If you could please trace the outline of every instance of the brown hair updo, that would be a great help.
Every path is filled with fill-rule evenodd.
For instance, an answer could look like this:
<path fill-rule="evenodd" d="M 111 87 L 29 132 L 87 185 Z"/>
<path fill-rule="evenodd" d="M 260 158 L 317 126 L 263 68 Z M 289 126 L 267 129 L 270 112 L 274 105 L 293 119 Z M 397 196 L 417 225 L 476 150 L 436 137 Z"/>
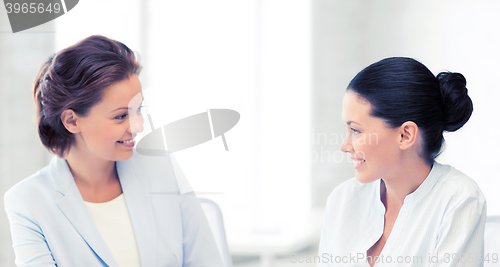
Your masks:
<path fill-rule="evenodd" d="M 86 116 L 91 108 L 101 100 L 104 89 L 116 83 L 124 80 L 134 74 L 139 74 L 141 67 L 136 60 L 133 52 L 123 43 L 101 36 L 94 35 L 87 38 L 74 45 L 63 50 L 50 57 L 42 66 L 36 78 L 34 85 L 34 95 L 36 106 L 36 122 L 38 126 L 38 131 L 42 144 L 50 151 L 63 158 L 75 142 L 74 136 L 66 129 L 61 120 L 61 115 L 64 110 L 70 109 L 80 116 Z"/>

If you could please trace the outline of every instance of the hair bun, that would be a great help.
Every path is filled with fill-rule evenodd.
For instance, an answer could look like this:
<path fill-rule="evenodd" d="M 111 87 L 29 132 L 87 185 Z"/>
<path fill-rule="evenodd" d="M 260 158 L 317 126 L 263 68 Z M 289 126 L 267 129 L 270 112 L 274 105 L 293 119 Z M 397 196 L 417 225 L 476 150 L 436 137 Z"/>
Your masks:
<path fill-rule="evenodd" d="M 468 91 L 466 87 L 466 79 L 462 74 L 450 72 L 442 72 L 437 75 L 437 79 L 438 79 L 445 111 L 445 120 L 443 129 L 446 131 L 452 132 L 457 130 L 463 126 L 469 119 L 472 113 L 473 109 L 472 101 L 468 95 Z"/>

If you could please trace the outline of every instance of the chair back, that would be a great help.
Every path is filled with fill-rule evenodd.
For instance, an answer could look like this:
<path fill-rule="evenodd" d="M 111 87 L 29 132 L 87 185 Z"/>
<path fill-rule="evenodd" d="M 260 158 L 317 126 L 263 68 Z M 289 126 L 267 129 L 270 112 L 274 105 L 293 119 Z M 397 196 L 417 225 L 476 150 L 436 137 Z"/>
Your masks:
<path fill-rule="evenodd" d="M 233 267 L 232 261 L 227 242 L 223 220 L 222 213 L 217 203 L 209 199 L 199 198 L 202 207 L 204 211 L 213 234 L 215 239 L 217 243 L 218 249 L 221 255 L 224 265 L 223 267 Z"/>

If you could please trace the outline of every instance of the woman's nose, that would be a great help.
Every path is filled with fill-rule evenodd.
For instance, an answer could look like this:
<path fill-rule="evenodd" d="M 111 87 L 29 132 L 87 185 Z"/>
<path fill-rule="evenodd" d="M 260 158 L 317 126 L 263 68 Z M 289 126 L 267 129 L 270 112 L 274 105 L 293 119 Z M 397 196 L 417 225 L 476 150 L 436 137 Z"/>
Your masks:
<path fill-rule="evenodd" d="M 144 120 L 142 114 L 137 114 L 139 115 L 130 116 L 130 130 L 132 134 L 138 133 L 143 131 L 143 124 Z"/>
<path fill-rule="evenodd" d="M 348 153 L 352 151 L 353 150 L 351 141 L 351 137 L 349 134 L 344 140 L 340 147 L 341 151 Z"/>

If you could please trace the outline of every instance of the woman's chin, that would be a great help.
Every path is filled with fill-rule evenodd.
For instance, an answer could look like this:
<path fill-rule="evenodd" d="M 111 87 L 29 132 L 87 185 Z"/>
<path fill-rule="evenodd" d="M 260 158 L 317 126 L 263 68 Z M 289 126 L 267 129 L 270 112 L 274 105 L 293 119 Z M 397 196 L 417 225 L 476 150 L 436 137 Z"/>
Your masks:
<path fill-rule="evenodd" d="M 120 151 L 120 153 L 117 153 L 116 158 L 115 156 L 115 161 L 124 161 L 129 159 L 133 156 L 134 150 L 130 150 L 128 151 Z"/>

